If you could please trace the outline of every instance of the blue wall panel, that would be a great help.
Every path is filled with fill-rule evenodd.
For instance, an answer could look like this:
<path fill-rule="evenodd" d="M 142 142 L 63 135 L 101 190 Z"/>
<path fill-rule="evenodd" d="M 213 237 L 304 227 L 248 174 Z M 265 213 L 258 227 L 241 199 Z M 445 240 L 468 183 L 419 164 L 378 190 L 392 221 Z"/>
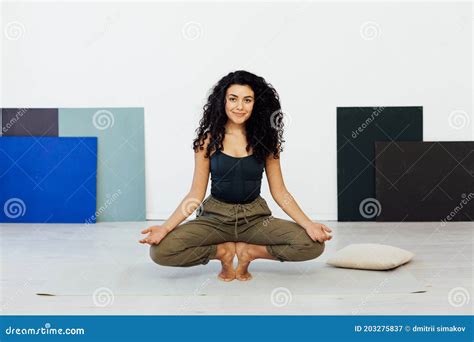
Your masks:
<path fill-rule="evenodd" d="M 4 137 L 0 139 L 0 222 L 57 223 L 76 223 L 95 222 L 96 203 L 97 137 Z"/>

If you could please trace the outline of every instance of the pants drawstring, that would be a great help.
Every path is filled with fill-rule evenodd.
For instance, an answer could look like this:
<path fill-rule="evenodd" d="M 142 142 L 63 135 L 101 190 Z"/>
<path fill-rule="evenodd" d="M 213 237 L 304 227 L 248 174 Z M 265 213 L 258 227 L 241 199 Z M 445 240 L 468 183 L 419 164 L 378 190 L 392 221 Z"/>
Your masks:
<path fill-rule="evenodd" d="M 247 219 L 247 214 L 246 212 L 247 210 L 244 205 L 238 204 L 235 207 L 235 235 L 237 238 L 237 233 L 238 217 L 238 213 L 239 209 L 243 209 L 242 210 L 244 214 L 244 218 L 247 224 L 249 223 Z"/>

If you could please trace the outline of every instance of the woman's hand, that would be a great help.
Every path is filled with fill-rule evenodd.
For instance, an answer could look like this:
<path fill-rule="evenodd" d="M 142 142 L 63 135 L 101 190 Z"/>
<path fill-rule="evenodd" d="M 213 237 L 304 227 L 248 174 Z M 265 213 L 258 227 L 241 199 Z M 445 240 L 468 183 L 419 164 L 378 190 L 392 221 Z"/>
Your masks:
<path fill-rule="evenodd" d="M 332 239 L 332 236 L 328 233 L 332 232 L 332 230 L 323 224 L 322 224 L 315 222 L 311 222 L 305 227 L 304 227 L 307 233 L 313 241 L 318 241 L 322 243 L 323 242 Z"/>
<path fill-rule="evenodd" d="M 159 226 L 153 226 L 146 229 L 140 233 L 145 234 L 149 233 L 149 235 L 138 242 L 142 243 L 147 243 L 151 245 L 154 244 L 159 244 L 160 241 L 168 234 L 170 230 L 158 225 Z"/>

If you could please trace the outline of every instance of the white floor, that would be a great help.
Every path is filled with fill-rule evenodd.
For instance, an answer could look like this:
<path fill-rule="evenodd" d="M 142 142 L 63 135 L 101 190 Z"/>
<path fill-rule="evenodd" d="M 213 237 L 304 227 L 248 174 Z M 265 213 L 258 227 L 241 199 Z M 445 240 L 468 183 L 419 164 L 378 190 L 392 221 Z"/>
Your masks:
<path fill-rule="evenodd" d="M 115 314 L 123 315 L 174 314 L 275 314 L 356 315 L 473 315 L 473 242 L 474 222 L 447 223 L 444 227 L 438 222 L 426 223 L 355 223 L 325 222 L 334 232 L 334 238 L 328 242 L 324 254 L 316 260 L 300 263 L 282 263 L 270 261 L 256 261 L 253 267 L 254 279 L 248 283 L 237 282 L 225 283 L 216 280 L 217 260 L 208 265 L 189 268 L 171 268 L 155 265 L 149 257 L 149 246 L 138 243 L 141 230 L 159 222 L 103 223 L 93 225 L 52 225 L 2 224 L 0 228 L 1 250 L 1 314 L 54 314 L 63 315 L 82 314 L 86 315 Z M 409 250 L 417 254 L 411 262 L 393 271 L 363 271 L 335 268 L 324 263 L 334 252 L 351 243 L 384 243 Z"/>

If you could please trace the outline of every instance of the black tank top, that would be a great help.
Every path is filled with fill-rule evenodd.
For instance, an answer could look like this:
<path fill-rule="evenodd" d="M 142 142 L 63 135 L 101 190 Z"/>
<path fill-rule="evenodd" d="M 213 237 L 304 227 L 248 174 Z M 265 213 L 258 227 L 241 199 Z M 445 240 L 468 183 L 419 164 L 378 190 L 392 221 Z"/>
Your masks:
<path fill-rule="evenodd" d="M 257 160 L 253 154 L 245 157 L 233 157 L 224 153 L 219 148 L 211 157 L 210 161 L 211 183 L 211 195 L 217 199 L 229 203 L 249 203 L 256 199 L 260 194 L 261 183 L 264 167 L 264 163 Z"/>

